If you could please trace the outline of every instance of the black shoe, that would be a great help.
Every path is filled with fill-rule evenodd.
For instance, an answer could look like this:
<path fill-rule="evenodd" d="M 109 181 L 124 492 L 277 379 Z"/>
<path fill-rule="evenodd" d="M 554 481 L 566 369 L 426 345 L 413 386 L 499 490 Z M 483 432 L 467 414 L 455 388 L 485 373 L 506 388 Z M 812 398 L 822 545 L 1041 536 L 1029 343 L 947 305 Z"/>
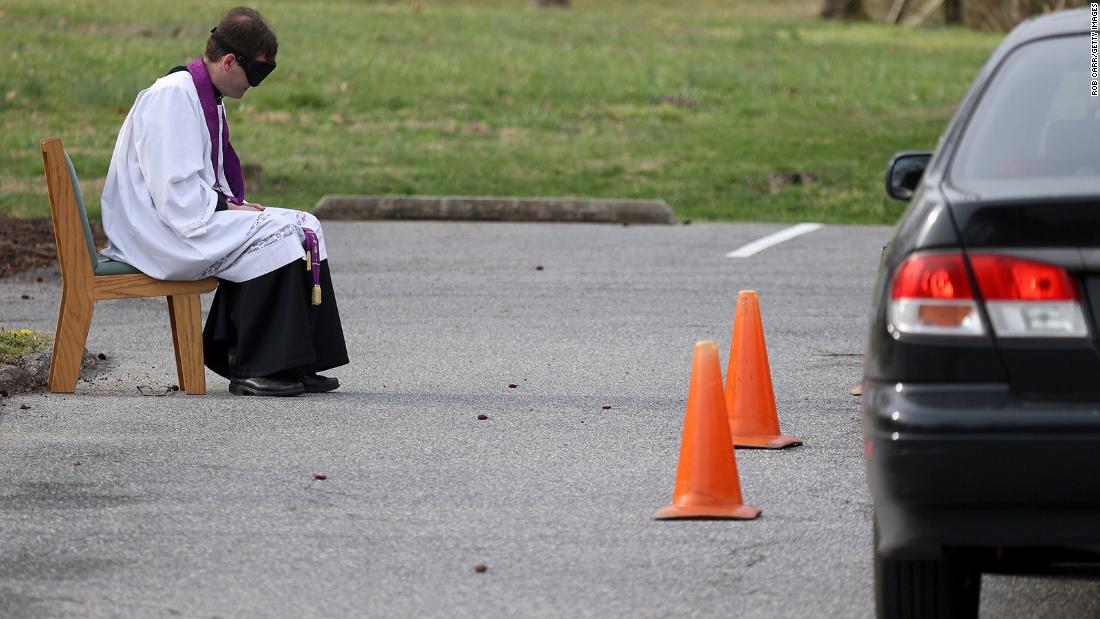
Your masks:
<path fill-rule="evenodd" d="M 306 390 L 301 382 L 272 377 L 253 377 L 255 378 L 232 379 L 229 386 L 229 391 L 234 394 L 239 395 L 270 396 L 294 396 L 302 393 Z"/>
<path fill-rule="evenodd" d="M 309 373 L 301 371 L 292 371 L 275 375 L 281 379 L 298 382 L 302 384 L 306 393 L 317 393 L 328 392 L 336 389 L 340 386 L 339 379 L 332 377 L 327 377 L 314 373 Z"/>

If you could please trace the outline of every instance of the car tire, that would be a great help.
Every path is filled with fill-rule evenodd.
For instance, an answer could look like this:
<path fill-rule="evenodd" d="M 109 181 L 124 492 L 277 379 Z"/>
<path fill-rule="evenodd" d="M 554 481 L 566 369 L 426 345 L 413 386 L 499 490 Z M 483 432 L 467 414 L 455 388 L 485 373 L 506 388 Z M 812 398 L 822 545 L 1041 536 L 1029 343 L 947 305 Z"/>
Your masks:
<path fill-rule="evenodd" d="M 980 595 L 981 573 L 971 562 L 945 548 L 943 559 L 921 560 L 904 560 L 883 556 L 878 550 L 877 526 L 875 531 L 874 566 L 876 616 L 880 619 L 973 618 L 978 617 Z"/>

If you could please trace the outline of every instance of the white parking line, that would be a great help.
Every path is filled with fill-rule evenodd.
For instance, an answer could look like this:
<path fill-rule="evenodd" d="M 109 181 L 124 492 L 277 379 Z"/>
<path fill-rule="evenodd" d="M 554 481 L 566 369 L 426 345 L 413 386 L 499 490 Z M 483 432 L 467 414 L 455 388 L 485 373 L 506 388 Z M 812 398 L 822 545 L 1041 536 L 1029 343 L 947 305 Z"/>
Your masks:
<path fill-rule="evenodd" d="M 744 258 L 749 257 L 763 250 L 780 243 L 822 228 L 824 224 L 814 223 L 801 223 L 772 234 L 745 245 L 727 254 L 726 258 Z"/>

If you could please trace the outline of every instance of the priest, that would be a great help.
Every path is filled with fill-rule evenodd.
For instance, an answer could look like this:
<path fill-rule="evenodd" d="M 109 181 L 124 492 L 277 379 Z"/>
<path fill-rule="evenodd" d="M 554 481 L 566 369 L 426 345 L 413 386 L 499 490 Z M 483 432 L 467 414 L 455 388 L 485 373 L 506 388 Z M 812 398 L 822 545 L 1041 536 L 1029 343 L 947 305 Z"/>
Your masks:
<path fill-rule="evenodd" d="M 317 373 L 349 363 L 331 280 L 323 231 L 317 218 L 305 212 L 266 206 L 246 200 L 241 164 L 231 144 L 223 97 L 240 99 L 249 88 L 257 87 L 276 68 L 277 38 L 258 12 L 244 6 L 231 9 L 211 32 L 204 55 L 185 66 L 177 67 L 138 95 L 118 135 L 102 195 L 102 222 L 109 242 L 102 255 L 127 263 L 156 279 L 196 280 L 211 276 L 221 279 L 204 330 L 205 365 L 230 381 L 229 392 L 240 395 L 284 396 L 331 391 L 339 386 L 338 380 Z"/>

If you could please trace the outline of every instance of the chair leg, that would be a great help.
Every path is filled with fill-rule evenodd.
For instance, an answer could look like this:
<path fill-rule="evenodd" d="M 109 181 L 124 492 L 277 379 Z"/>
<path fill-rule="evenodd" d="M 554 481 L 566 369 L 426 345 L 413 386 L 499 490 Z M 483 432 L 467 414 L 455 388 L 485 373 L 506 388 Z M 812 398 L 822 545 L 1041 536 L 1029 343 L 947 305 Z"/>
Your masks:
<path fill-rule="evenodd" d="M 201 330 L 200 297 L 197 293 L 167 296 L 178 377 L 181 389 L 190 395 L 202 395 L 206 393 L 203 345 Z"/>
<path fill-rule="evenodd" d="M 48 385 L 51 392 L 58 393 L 73 393 L 78 380 L 94 307 L 94 301 L 84 294 L 75 294 L 67 286 L 63 289 L 54 341 L 54 346 L 48 379 Z"/>

